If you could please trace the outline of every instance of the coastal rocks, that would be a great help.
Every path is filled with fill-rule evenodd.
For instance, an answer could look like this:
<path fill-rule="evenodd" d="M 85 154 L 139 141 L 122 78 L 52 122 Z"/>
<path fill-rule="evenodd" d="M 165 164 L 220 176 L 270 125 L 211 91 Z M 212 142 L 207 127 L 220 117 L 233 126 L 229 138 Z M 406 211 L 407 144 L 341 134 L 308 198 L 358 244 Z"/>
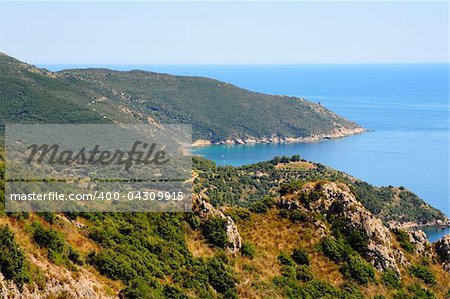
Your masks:
<path fill-rule="evenodd" d="M 212 142 L 207 140 L 198 140 L 193 143 L 193 146 L 200 146 L 213 144 L 226 145 L 240 145 L 244 144 L 267 143 L 306 143 L 317 142 L 323 140 L 333 139 L 340 138 L 351 135 L 359 134 L 365 132 L 365 129 L 359 127 L 347 128 L 343 127 L 339 127 L 328 133 L 320 134 L 313 134 L 308 136 L 298 137 L 283 137 L 276 134 L 272 134 L 271 136 L 264 137 L 260 137 L 248 136 L 245 138 L 233 138 L 231 137 L 221 141 L 216 142 Z"/>
<path fill-rule="evenodd" d="M 450 235 L 446 235 L 434 244 L 435 251 L 442 266 L 445 271 L 450 272 Z"/>
<path fill-rule="evenodd" d="M 216 217 L 226 219 L 227 223 L 226 229 L 227 235 L 227 239 L 228 241 L 226 247 L 229 252 L 233 254 L 239 252 L 242 245 L 242 240 L 236 225 L 230 216 L 226 216 L 223 212 L 218 209 L 214 207 L 209 203 L 200 198 L 194 198 L 194 211 L 196 211 L 200 218 L 203 223 L 210 217 Z"/>

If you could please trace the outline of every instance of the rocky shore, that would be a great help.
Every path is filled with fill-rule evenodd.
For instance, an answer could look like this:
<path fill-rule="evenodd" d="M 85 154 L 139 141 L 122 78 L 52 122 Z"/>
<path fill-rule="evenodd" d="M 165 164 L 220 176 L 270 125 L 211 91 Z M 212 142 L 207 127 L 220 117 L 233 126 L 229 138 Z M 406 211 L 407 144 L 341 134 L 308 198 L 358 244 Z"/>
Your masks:
<path fill-rule="evenodd" d="M 276 134 L 271 135 L 273 136 L 259 138 L 250 136 L 246 138 L 228 138 L 228 139 L 216 142 L 211 142 L 210 140 L 200 139 L 202 140 L 197 140 L 191 145 L 196 146 L 223 145 L 255 144 L 260 143 L 306 143 L 317 142 L 322 140 L 335 139 L 362 133 L 368 130 L 359 127 L 350 129 L 346 128 L 340 128 L 333 131 L 327 134 L 319 134 L 302 137 L 281 137 Z"/>

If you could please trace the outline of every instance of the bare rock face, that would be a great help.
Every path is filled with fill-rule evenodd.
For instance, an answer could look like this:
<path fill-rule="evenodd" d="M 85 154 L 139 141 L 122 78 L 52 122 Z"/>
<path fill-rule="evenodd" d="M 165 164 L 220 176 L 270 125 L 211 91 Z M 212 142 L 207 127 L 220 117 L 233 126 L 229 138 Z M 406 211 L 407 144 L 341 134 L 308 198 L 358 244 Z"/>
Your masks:
<path fill-rule="evenodd" d="M 450 235 L 446 235 L 443 237 L 438 241 L 434 244 L 435 251 L 441 263 L 444 270 L 448 272 L 450 272 Z"/>
<path fill-rule="evenodd" d="M 233 254 L 238 252 L 241 248 L 242 244 L 242 240 L 236 225 L 231 217 L 227 216 L 221 211 L 211 205 L 211 204 L 200 198 L 194 198 L 194 210 L 200 217 L 202 222 L 206 221 L 210 217 L 216 217 L 228 220 L 227 221 L 227 228 L 226 226 L 227 233 L 227 237 L 228 241 L 226 247 Z"/>
<path fill-rule="evenodd" d="M 308 202 L 307 208 L 328 216 L 333 216 L 343 224 L 344 228 L 350 231 L 359 231 L 367 240 L 367 245 L 363 253 L 376 269 L 382 271 L 388 269 L 392 269 L 398 272 L 395 253 L 391 241 L 391 235 L 389 230 L 383 225 L 382 221 L 376 218 L 359 203 L 347 185 L 330 182 L 320 183 L 315 188 L 315 192 L 320 192 L 320 198 L 313 201 Z"/>
<path fill-rule="evenodd" d="M 424 253 L 431 246 L 430 242 L 429 242 L 426 234 L 421 230 L 418 230 L 414 231 L 408 231 L 409 239 L 415 248 L 416 252 L 420 254 Z"/>
<path fill-rule="evenodd" d="M 0 298 L 3 299 L 26 299 L 31 298 L 35 299 L 44 298 L 68 298 L 72 299 L 85 298 L 113 298 L 116 296 L 108 296 L 103 293 L 106 286 L 101 283 L 98 279 L 85 269 L 79 268 L 78 276 L 74 277 L 72 272 L 65 268 L 54 265 L 44 259 L 29 256 L 29 261 L 42 269 L 45 274 L 45 284 L 39 288 L 35 283 L 21 288 L 12 281 L 6 280 L 0 272 Z"/>

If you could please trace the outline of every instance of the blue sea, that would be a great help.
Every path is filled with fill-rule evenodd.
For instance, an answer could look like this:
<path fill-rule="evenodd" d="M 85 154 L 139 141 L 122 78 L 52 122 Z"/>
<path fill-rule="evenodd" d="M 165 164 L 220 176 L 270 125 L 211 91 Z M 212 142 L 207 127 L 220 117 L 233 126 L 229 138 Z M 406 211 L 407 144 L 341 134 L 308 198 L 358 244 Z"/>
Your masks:
<path fill-rule="evenodd" d="M 427 202 L 450 216 L 449 171 L 449 64 L 387 64 L 385 65 L 302 65 L 286 66 L 282 65 L 260 66 L 152 66 L 145 65 L 131 66 L 108 65 L 104 67 L 120 70 L 140 69 L 173 74 L 212 77 L 253 91 L 302 97 L 315 102 L 319 102 L 324 106 L 368 129 L 366 133 L 339 139 L 307 144 L 268 144 L 202 147 L 195 150 L 196 153 L 212 160 L 221 165 L 241 165 L 270 159 L 275 156 L 300 154 L 303 158 L 324 164 L 343 171 L 377 186 L 385 185 L 404 186 L 416 193 Z M 52 70 L 88 66 L 54 65 L 41 65 Z M 429 231 L 429 235 L 433 240 L 446 231 Z"/>

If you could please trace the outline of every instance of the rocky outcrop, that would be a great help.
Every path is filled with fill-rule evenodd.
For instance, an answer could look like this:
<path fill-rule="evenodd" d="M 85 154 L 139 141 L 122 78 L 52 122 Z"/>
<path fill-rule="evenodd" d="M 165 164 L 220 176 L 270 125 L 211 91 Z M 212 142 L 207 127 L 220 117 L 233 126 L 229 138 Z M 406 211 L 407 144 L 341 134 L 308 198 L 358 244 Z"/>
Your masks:
<path fill-rule="evenodd" d="M 446 235 L 434 244 L 435 251 L 442 266 L 445 271 L 450 272 L 450 235 Z"/>
<path fill-rule="evenodd" d="M 93 275 L 85 269 L 81 268 L 78 269 L 77 275 L 65 268 L 52 264 L 45 259 L 33 256 L 29 256 L 29 262 L 33 264 L 43 271 L 45 276 L 44 281 L 39 286 L 34 282 L 21 288 L 12 281 L 8 280 L 0 273 L 0 299 L 26 299 L 30 298 L 34 299 L 45 298 L 66 298 L 70 299 L 87 298 L 115 298 L 115 295 L 107 295 L 103 293 L 107 287 Z"/>
<path fill-rule="evenodd" d="M 416 253 L 422 254 L 423 253 L 431 246 L 430 242 L 429 242 L 426 234 L 421 230 L 414 230 L 412 231 L 408 231 L 409 239 L 412 245 L 414 246 Z"/>
<path fill-rule="evenodd" d="M 349 231 L 359 231 L 368 241 L 362 254 L 373 264 L 375 268 L 381 271 L 388 269 L 392 269 L 398 272 L 395 253 L 391 241 L 391 235 L 389 230 L 383 225 L 382 221 L 375 217 L 358 202 L 353 194 L 346 185 L 332 182 L 321 182 L 313 189 L 309 186 L 301 192 L 314 192 L 320 196 L 308 196 L 313 199 L 302 203 L 300 199 L 295 200 L 290 200 L 282 199 L 283 206 L 288 206 L 292 209 L 301 205 L 309 209 L 322 214 L 329 218 L 332 215 L 334 219 L 338 219 L 345 229 Z"/>
<path fill-rule="evenodd" d="M 226 226 L 227 233 L 227 237 L 228 241 L 226 246 L 227 250 L 233 254 L 239 252 L 242 245 L 242 240 L 236 225 L 230 216 L 226 216 L 222 211 L 212 206 L 211 204 L 200 198 L 194 198 L 194 204 L 193 209 L 199 216 L 202 222 L 204 222 L 210 217 L 216 217 L 228 220 L 227 221 L 227 228 Z"/>

